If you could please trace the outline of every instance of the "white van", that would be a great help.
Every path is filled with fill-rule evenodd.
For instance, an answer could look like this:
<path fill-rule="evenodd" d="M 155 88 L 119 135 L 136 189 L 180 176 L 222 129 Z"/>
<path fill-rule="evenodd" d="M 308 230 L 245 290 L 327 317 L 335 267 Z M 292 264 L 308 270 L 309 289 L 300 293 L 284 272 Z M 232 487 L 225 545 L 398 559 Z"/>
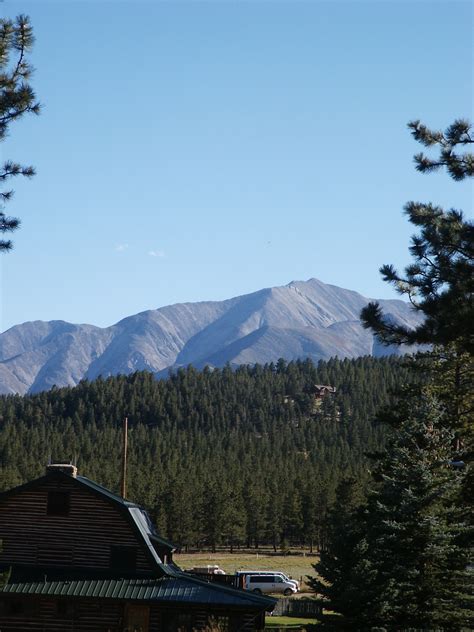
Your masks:
<path fill-rule="evenodd" d="M 260 594 L 283 593 L 286 597 L 296 593 L 298 590 L 297 584 L 292 580 L 284 579 L 281 574 L 269 572 L 265 573 L 261 572 L 252 574 L 253 573 L 240 572 L 239 575 L 244 577 L 242 585 L 244 589 Z"/>
<path fill-rule="evenodd" d="M 284 581 L 296 584 L 296 586 L 298 592 L 300 587 L 299 585 L 299 581 L 288 576 L 282 572 L 278 571 L 272 571 L 268 570 L 264 571 L 253 571 L 255 570 L 243 571 L 236 571 L 236 576 L 243 575 L 274 575 L 282 577 Z"/>

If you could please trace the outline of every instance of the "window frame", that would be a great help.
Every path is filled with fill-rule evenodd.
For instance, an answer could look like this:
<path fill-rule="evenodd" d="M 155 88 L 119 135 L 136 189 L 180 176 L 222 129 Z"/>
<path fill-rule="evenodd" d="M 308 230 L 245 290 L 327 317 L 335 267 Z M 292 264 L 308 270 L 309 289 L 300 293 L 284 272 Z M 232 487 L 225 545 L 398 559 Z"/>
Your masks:
<path fill-rule="evenodd" d="M 51 516 L 66 517 L 70 515 L 71 503 L 71 492 L 68 490 L 49 490 L 47 497 L 46 515 Z"/>

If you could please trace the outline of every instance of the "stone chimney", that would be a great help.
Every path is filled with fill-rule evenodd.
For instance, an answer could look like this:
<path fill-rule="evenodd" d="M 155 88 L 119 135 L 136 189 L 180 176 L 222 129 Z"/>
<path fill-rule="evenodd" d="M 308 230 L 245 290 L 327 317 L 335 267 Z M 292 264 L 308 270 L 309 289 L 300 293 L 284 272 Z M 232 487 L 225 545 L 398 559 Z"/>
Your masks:
<path fill-rule="evenodd" d="M 64 463 L 52 463 L 47 465 L 46 470 L 46 474 L 57 472 L 61 472 L 69 475 L 76 479 L 77 475 L 77 468 L 75 465 Z"/>

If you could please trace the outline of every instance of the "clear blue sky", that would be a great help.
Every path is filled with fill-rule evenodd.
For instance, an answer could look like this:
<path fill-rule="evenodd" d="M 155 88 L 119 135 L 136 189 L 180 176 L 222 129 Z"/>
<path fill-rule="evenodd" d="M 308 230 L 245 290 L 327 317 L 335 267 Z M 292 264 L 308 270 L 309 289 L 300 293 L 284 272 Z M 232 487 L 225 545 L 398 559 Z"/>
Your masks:
<path fill-rule="evenodd" d="M 7 213 L 22 218 L 22 228 L 14 234 L 15 251 L 1 257 L 1 331 L 26 320 L 62 319 L 105 326 L 136 312 L 177 302 L 222 299 L 270 286 L 313 277 L 375 297 L 391 297 L 394 293 L 379 279 L 378 268 L 383 263 L 407 264 L 410 227 L 401 211 L 406 200 L 415 199 L 459 207 L 471 214 L 472 184 L 451 182 L 445 174 L 425 176 L 414 171 L 411 157 L 419 148 L 406 130 L 406 122 L 417 117 L 435 127 L 445 127 L 457 116 L 473 116 L 473 3 L 434 1 L 320 2 L 316 1 L 116 2 L 26 2 L 6 0 L 0 6 L 3 16 L 29 13 L 36 33 L 34 86 L 44 107 L 43 115 L 22 120 L 11 128 L 10 138 L 1 145 L 1 156 L 36 166 L 36 178 L 14 183 L 16 193 Z"/>

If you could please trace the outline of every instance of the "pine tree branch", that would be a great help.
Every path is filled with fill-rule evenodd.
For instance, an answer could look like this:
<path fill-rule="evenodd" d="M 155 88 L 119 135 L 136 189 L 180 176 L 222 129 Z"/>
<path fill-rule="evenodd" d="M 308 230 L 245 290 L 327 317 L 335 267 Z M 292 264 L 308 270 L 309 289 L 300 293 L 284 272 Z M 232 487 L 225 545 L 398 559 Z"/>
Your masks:
<path fill-rule="evenodd" d="M 4 139 L 7 134 L 10 124 L 27 114 L 40 114 L 40 105 L 30 85 L 26 82 L 33 70 L 26 60 L 26 54 L 31 48 L 34 42 L 33 31 L 28 17 L 24 15 L 18 15 L 15 21 L 0 19 L 0 141 Z M 9 178 L 20 175 L 30 178 L 36 173 L 32 166 L 27 167 L 11 162 L 6 162 L 0 172 L 0 182 L 4 182 Z M 20 225 L 19 219 L 7 217 L 0 211 L 0 232 L 15 231 Z M 2 191 L 0 195 L 0 199 L 5 203 L 11 199 L 14 191 Z M 12 241 L 1 240 L 0 245 L 0 251 L 9 251 L 12 247 Z M 11 58 L 14 51 L 14 59 Z"/>

